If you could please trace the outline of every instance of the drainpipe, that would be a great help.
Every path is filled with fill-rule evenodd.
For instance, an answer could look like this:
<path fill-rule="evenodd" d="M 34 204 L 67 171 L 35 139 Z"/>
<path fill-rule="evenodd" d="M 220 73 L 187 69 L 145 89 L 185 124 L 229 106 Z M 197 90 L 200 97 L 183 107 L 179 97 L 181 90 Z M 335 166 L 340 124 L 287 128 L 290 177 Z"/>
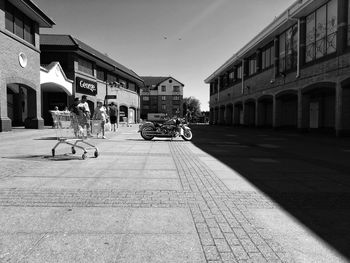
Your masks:
<path fill-rule="evenodd" d="M 244 72 L 245 64 L 244 59 L 242 59 L 242 63 L 241 76 L 242 83 L 241 88 L 241 93 L 243 96 L 244 92 Z"/>
<path fill-rule="evenodd" d="M 300 18 L 298 18 L 298 28 L 297 45 L 297 69 L 296 78 L 299 78 L 300 76 L 300 34 L 301 26 L 300 28 L 301 23 L 300 22 Z"/>

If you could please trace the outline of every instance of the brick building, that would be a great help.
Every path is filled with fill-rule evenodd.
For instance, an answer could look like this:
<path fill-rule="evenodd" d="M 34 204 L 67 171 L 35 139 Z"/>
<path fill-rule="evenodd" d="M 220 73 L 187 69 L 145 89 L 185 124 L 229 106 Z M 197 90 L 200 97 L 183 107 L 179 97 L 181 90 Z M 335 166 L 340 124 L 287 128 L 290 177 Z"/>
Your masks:
<path fill-rule="evenodd" d="M 243 125 L 258 127 L 271 127 L 275 128 L 290 127 L 302 130 L 323 130 L 335 132 L 337 135 L 350 133 L 350 13 L 350 0 L 298 0 L 288 8 L 248 43 L 229 59 L 204 81 L 210 85 L 210 122 L 214 124 Z"/>
<path fill-rule="evenodd" d="M 55 23 L 30 0 L 0 0 L 0 102 L 0 131 L 7 131 L 11 130 L 13 126 L 20 126 L 24 125 L 28 128 L 39 128 L 43 127 L 42 111 L 41 104 L 40 69 L 40 43 L 39 28 L 51 28 Z"/>
<path fill-rule="evenodd" d="M 183 116 L 183 110 L 182 106 L 183 100 L 183 92 L 184 84 L 171 77 L 152 77 L 148 76 L 146 77 L 141 77 L 143 80 L 145 85 L 141 92 L 141 118 L 146 119 L 148 113 L 166 113 L 169 117 L 176 116 Z"/>
<path fill-rule="evenodd" d="M 107 105 L 113 101 L 119 108 L 119 116 L 118 120 L 122 122 L 126 116 L 131 124 L 138 122 L 140 114 L 140 87 L 143 87 L 143 80 L 133 71 L 72 36 L 66 35 L 42 34 L 40 39 L 41 59 L 41 64 L 49 64 L 56 61 L 59 62 L 67 78 L 73 80 L 73 84 L 72 97 L 64 90 L 47 91 L 42 95 L 45 102 L 43 110 L 45 121 L 49 124 L 50 120 L 49 111 L 53 105 L 68 105 L 72 103 L 74 97 L 80 97 L 83 95 L 87 95 L 91 112 L 96 106 L 96 102 L 99 100 L 105 101 Z"/>

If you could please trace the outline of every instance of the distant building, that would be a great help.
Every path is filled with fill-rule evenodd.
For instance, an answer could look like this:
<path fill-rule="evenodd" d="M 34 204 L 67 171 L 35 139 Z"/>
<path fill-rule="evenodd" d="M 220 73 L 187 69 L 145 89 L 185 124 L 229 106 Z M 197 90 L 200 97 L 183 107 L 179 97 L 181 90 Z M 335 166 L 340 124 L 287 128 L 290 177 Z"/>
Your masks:
<path fill-rule="evenodd" d="M 0 0 L 0 131 L 9 131 L 15 126 L 24 126 L 27 128 L 42 128 L 44 123 L 42 117 L 41 97 L 40 74 L 40 43 L 39 28 L 51 28 L 55 23 L 30 0 L 20 0 L 14 1 Z"/>
<path fill-rule="evenodd" d="M 178 116 L 183 116 L 183 109 L 182 105 L 183 101 L 183 92 L 184 84 L 183 84 L 172 77 L 155 77 L 147 76 L 142 78 L 144 82 L 144 87 L 141 91 L 141 119 L 147 119 L 147 113 L 166 113 L 169 117 Z"/>
<path fill-rule="evenodd" d="M 242 125 L 256 127 L 269 127 L 278 128 L 287 127 L 302 130 L 325 130 L 341 134 L 350 134 L 350 16 L 350 0 L 330 0 L 326 1 L 312 0 L 300 0 L 288 7 L 282 14 L 277 17 L 249 42 L 245 45 L 205 80 L 210 86 L 210 120 L 211 124 Z"/>
<path fill-rule="evenodd" d="M 80 97 L 85 94 L 88 98 L 88 103 L 92 112 L 96 105 L 96 101 L 101 100 L 107 104 L 114 102 L 119 109 L 119 123 L 128 119 L 129 123 L 134 123 L 138 122 L 140 114 L 140 88 L 143 87 L 143 80 L 133 71 L 79 40 L 70 35 L 43 34 L 40 36 L 41 62 L 44 65 L 55 65 L 51 63 L 58 61 L 68 79 L 73 80 L 73 88 L 71 92 L 67 92 L 67 89 L 53 89 L 45 88 L 43 95 L 43 113 L 45 124 L 49 125 L 51 120 L 49 111 L 56 105 L 63 109 L 64 105 L 68 105 L 72 103 L 74 97 Z"/>

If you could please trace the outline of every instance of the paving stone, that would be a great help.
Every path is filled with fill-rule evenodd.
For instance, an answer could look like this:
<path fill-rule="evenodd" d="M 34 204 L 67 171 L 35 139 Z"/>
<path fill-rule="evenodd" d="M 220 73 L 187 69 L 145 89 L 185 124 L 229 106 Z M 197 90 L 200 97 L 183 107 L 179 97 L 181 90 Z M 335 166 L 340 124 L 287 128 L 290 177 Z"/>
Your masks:
<path fill-rule="evenodd" d="M 203 246 L 203 248 L 206 258 L 208 261 L 213 260 L 219 260 L 220 258 L 219 254 L 216 247 L 214 246 Z"/>

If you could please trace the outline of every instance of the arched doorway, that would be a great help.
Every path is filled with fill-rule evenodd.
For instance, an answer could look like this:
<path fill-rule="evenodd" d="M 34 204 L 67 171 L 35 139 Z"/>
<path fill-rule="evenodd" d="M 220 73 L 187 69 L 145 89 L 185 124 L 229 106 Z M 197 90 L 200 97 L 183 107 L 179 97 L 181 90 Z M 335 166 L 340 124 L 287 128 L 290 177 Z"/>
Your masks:
<path fill-rule="evenodd" d="M 225 123 L 228 125 L 232 125 L 233 121 L 233 104 L 229 104 L 225 106 L 227 107 L 226 108 L 225 113 L 226 111 Z"/>
<path fill-rule="evenodd" d="M 276 106 L 275 119 L 276 117 L 275 124 L 275 128 L 297 128 L 298 116 L 298 98 L 297 91 L 295 90 L 289 90 L 280 93 L 276 95 Z"/>
<path fill-rule="evenodd" d="M 11 84 L 7 84 L 7 109 L 8 117 L 12 122 L 12 127 L 24 126 L 27 128 L 37 128 L 35 124 L 31 122 L 31 120 L 37 118 L 37 96 L 35 90 L 25 85 L 21 84 L 13 83 L 9 83 Z"/>
<path fill-rule="evenodd" d="M 248 126 L 253 127 L 255 126 L 256 106 L 255 101 L 251 99 L 250 99 L 246 101 L 244 106 L 244 124 Z"/>
<path fill-rule="evenodd" d="M 121 122 L 125 122 L 129 115 L 128 112 L 128 107 L 127 107 L 123 105 L 122 104 L 119 108 L 119 114 L 120 112 L 119 117 L 120 115 L 119 120 Z"/>
<path fill-rule="evenodd" d="M 344 81 L 343 80 L 341 87 L 342 87 L 341 106 L 341 118 L 340 116 L 341 122 L 341 129 L 343 134 L 350 135 L 350 78 Z"/>
<path fill-rule="evenodd" d="M 234 125 L 243 125 L 244 123 L 243 107 L 243 103 L 242 102 L 238 102 L 234 104 Z"/>
<path fill-rule="evenodd" d="M 316 83 L 312 85 L 307 87 L 302 90 L 302 120 L 303 128 L 333 131 L 335 128 L 335 83 Z"/>
<path fill-rule="evenodd" d="M 272 127 L 273 123 L 273 96 L 271 95 L 266 95 L 259 98 L 257 104 L 258 109 L 257 112 L 258 116 L 257 117 L 257 126 L 260 127 L 265 127 L 269 128 Z"/>
<path fill-rule="evenodd" d="M 219 124 L 221 125 L 225 124 L 225 107 L 223 104 L 221 107 L 220 105 L 219 114 Z"/>
<path fill-rule="evenodd" d="M 136 123 L 136 109 L 134 107 L 130 107 L 129 109 L 128 116 L 128 122 L 130 123 L 134 123 L 132 124 Z"/>

